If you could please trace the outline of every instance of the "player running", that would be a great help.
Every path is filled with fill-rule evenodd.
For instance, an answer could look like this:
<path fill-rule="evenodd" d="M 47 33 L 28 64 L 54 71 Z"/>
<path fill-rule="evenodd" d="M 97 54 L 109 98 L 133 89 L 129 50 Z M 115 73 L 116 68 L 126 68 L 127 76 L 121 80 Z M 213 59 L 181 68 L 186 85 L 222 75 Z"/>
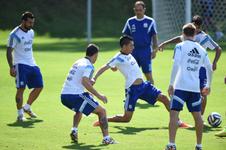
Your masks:
<path fill-rule="evenodd" d="M 11 76 L 16 78 L 16 86 L 17 90 L 16 95 L 16 102 L 18 113 L 17 121 L 24 121 L 27 119 L 23 116 L 25 111 L 30 117 L 35 118 L 38 116 L 31 110 L 31 106 L 34 101 L 36 100 L 43 88 L 43 81 L 41 73 L 39 68 L 34 60 L 32 47 L 34 36 L 34 32 L 32 29 L 35 20 L 34 15 L 30 12 L 26 12 L 22 14 L 21 21 L 22 21 L 20 25 L 15 28 L 10 34 L 7 47 L 7 58 L 10 69 L 10 74 Z M 27 85 L 29 89 L 34 89 L 31 91 L 26 104 L 22 107 L 23 103 L 23 95 L 26 87 Z"/>
<path fill-rule="evenodd" d="M 202 139 L 203 123 L 201 115 L 201 98 L 199 84 L 200 80 L 199 79 L 199 71 L 202 65 L 206 67 L 207 75 L 207 81 L 205 86 L 202 90 L 202 93 L 205 95 L 209 94 L 211 81 L 212 77 L 212 67 L 209 60 L 206 50 L 199 44 L 194 41 L 195 31 L 195 26 L 191 23 L 184 25 L 183 29 L 183 33 L 184 41 L 176 45 L 174 52 L 174 61 L 168 93 L 171 98 L 170 112 L 169 133 L 169 143 L 166 147 L 166 150 L 176 150 L 175 140 L 177 128 L 177 122 L 179 113 L 183 108 L 184 103 L 186 103 L 188 109 L 192 114 L 195 121 L 195 125 L 197 141 L 196 150 L 202 150 L 202 144 L 201 146 Z"/>
<path fill-rule="evenodd" d="M 87 116 L 93 113 L 97 115 L 99 117 L 100 127 L 103 134 L 103 139 L 102 143 L 105 144 L 115 144 L 116 142 L 109 136 L 108 127 L 108 122 L 106 116 L 106 110 L 95 101 L 92 95 L 92 94 L 105 103 L 107 103 L 107 97 L 102 94 L 101 94 L 93 88 L 91 80 L 94 70 L 94 66 L 92 65 L 96 62 L 98 55 L 99 48 L 95 45 L 93 44 L 89 44 L 86 50 L 86 57 L 83 58 L 76 61 L 71 68 L 63 86 L 63 88 L 61 94 L 61 101 L 63 105 L 75 112 L 73 123 L 73 127 L 72 127 L 70 136 L 71 136 L 72 141 L 77 142 L 78 142 L 78 126 L 82 117 L 82 113 L 86 115 Z M 86 92 L 85 93 L 85 89 L 89 91 L 90 93 Z"/>
<path fill-rule="evenodd" d="M 165 108 L 169 111 L 170 110 L 169 105 L 169 101 L 167 97 L 168 96 L 163 95 L 161 91 L 155 87 L 148 81 L 144 82 L 142 75 L 142 73 L 135 59 L 131 54 L 134 47 L 132 38 L 126 35 L 125 35 L 120 38 L 120 44 L 121 48 L 120 52 L 115 55 L 108 63 L 99 69 L 93 79 L 95 81 L 97 80 L 99 76 L 109 69 L 117 70 L 117 69 L 122 73 L 126 80 L 125 89 L 126 100 L 124 105 L 125 111 L 123 115 L 117 115 L 113 117 L 108 118 L 109 123 L 110 122 L 129 122 L 132 118 L 135 107 L 136 104 L 138 99 L 141 99 L 152 105 L 153 105 L 158 101 L 164 104 Z M 189 126 L 180 121 L 178 121 L 180 126 L 185 127 Z M 100 124 L 98 120 L 94 124 L 94 126 L 98 126 Z"/>
<path fill-rule="evenodd" d="M 199 43 L 202 47 L 206 49 L 208 48 L 212 50 L 215 50 L 215 57 L 213 61 L 212 68 L 214 72 L 217 68 L 217 63 L 220 57 L 221 53 L 221 48 L 217 43 L 213 41 L 211 37 L 203 31 L 201 29 L 203 22 L 201 17 L 197 15 L 195 15 L 192 20 L 192 22 L 196 27 L 196 34 L 194 40 Z M 178 43 L 183 41 L 183 37 L 181 36 L 177 36 L 160 44 L 159 46 L 159 50 L 162 51 L 166 45 L 173 43 Z M 200 70 L 200 76 L 199 74 L 200 82 L 200 86 L 201 92 L 204 87 L 205 87 L 206 83 L 206 71 L 205 67 L 201 67 Z M 202 94 L 202 106 L 201 113 L 203 117 L 205 111 L 207 100 L 207 96 Z"/>

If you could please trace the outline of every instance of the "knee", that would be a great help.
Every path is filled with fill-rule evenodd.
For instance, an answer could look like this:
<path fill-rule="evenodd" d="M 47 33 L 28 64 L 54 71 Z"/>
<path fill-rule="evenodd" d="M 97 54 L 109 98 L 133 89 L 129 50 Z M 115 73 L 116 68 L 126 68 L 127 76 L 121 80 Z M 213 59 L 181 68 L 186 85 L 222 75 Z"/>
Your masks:
<path fill-rule="evenodd" d="M 162 102 L 163 103 L 168 103 L 169 101 L 167 97 L 167 96 L 160 94 L 158 97 L 158 101 Z"/>
<path fill-rule="evenodd" d="M 43 89 L 43 87 L 39 87 L 41 88 L 36 88 L 34 89 L 38 92 L 41 92 Z"/>
<path fill-rule="evenodd" d="M 124 117 L 123 122 L 125 122 L 127 123 L 131 121 L 132 117 L 133 116 L 125 115 L 124 114 L 123 119 Z"/>

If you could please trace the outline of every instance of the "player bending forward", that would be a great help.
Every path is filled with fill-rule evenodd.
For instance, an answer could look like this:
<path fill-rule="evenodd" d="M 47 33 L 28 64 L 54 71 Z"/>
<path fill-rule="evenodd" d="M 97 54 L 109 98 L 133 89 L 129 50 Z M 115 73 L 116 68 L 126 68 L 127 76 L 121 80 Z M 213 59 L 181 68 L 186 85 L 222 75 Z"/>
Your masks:
<path fill-rule="evenodd" d="M 138 99 L 141 99 L 152 105 L 153 105 L 158 101 L 159 101 L 164 104 L 165 108 L 169 111 L 169 101 L 167 97 L 168 96 L 163 95 L 160 90 L 155 87 L 148 81 L 144 82 L 142 75 L 142 73 L 135 59 L 131 54 L 134 47 L 132 38 L 126 35 L 125 35 L 120 38 L 120 44 L 121 48 L 120 52 L 115 55 L 107 64 L 100 68 L 93 79 L 95 82 L 99 76 L 107 70 L 111 68 L 111 69 L 115 70 L 120 69 L 118 70 L 122 73 L 126 80 L 125 88 L 126 98 L 124 106 L 125 110 L 124 114 L 122 115 L 117 115 L 108 119 L 109 122 L 129 122 L 132 118 L 135 107 L 136 104 Z M 94 124 L 94 126 L 97 126 L 101 123 L 97 120 Z M 178 121 L 182 127 L 185 123 Z"/>
<path fill-rule="evenodd" d="M 94 71 L 94 67 L 93 65 L 96 61 L 98 56 L 98 52 L 99 48 L 95 45 L 94 44 L 90 44 L 87 48 L 86 53 L 86 57 L 83 58 L 76 61 L 71 68 L 67 77 L 64 84 L 61 95 L 61 101 L 63 105 L 72 110 L 76 112 L 75 113 L 73 123 L 73 127 L 70 135 L 72 140 L 75 142 L 78 142 L 78 126 L 82 117 L 82 113 L 86 115 L 87 116 L 92 113 L 96 114 L 99 117 L 100 127 L 103 134 L 103 139 L 102 143 L 105 144 L 115 144 L 116 142 L 109 136 L 108 127 L 108 122 L 106 117 L 106 113 L 105 109 L 96 102 L 90 93 L 92 94 L 105 103 L 107 103 L 107 97 L 102 94 L 101 94 L 94 89 L 91 81 L 92 75 Z M 85 88 L 86 89 L 91 93 L 85 92 Z"/>

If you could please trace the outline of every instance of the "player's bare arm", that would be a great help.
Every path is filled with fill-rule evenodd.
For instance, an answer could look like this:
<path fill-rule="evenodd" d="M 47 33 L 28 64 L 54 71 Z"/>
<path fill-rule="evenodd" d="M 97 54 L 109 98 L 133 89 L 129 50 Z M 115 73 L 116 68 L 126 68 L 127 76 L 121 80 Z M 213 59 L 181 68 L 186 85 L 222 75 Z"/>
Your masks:
<path fill-rule="evenodd" d="M 214 72 L 217 68 L 217 63 L 221 55 L 222 50 L 221 47 L 217 47 L 216 49 L 215 47 L 215 59 L 214 57 L 212 68 Z"/>
<path fill-rule="evenodd" d="M 103 66 L 98 70 L 93 79 L 95 80 L 93 81 L 96 81 L 98 77 L 102 74 L 111 67 L 107 65 L 105 65 Z"/>
<path fill-rule="evenodd" d="M 13 48 L 9 47 L 7 47 L 7 54 L 6 52 L 8 64 L 10 68 L 10 75 L 13 77 L 17 76 L 16 75 L 16 71 L 14 67 L 13 66 L 13 59 L 12 54 Z"/>
<path fill-rule="evenodd" d="M 182 42 L 181 37 L 182 36 L 177 36 L 161 43 L 158 47 L 159 52 L 160 51 L 163 51 L 166 45 L 167 46 L 169 44 L 176 44 L 180 42 Z"/>
<path fill-rule="evenodd" d="M 98 93 L 93 87 L 91 83 L 89 78 L 85 77 L 82 78 L 82 83 L 85 88 L 99 99 L 105 103 L 107 103 L 107 97 L 102 94 Z"/>

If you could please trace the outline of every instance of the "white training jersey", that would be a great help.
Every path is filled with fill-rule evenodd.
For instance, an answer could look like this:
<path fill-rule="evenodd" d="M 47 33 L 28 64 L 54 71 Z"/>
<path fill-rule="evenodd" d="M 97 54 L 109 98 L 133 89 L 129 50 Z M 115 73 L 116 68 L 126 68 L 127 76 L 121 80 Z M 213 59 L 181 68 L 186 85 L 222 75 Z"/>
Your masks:
<path fill-rule="evenodd" d="M 88 58 L 84 58 L 77 60 L 73 65 L 70 70 L 64 83 L 63 88 L 61 94 L 81 94 L 85 92 L 85 88 L 82 84 L 82 79 L 83 77 L 87 77 L 87 78 L 91 79 L 94 71 L 94 67 L 93 65 Z"/>
<path fill-rule="evenodd" d="M 199 71 L 201 66 L 203 65 L 206 67 L 207 71 L 207 87 L 211 86 L 210 85 L 212 72 L 212 67 L 206 51 L 201 45 L 196 42 L 190 40 L 186 40 L 176 45 L 174 52 L 174 65 L 171 77 L 170 85 L 173 85 L 174 89 L 176 89 L 193 92 L 200 92 L 200 88 Z M 177 68 L 177 69 L 174 68 L 178 67 Z"/>
<path fill-rule="evenodd" d="M 195 41 L 199 43 L 203 48 L 213 50 L 218 47 L 220 46 L 207 34 L 203 31 L 201 31 L 195 35 L 194 40 Z M 181 40 L 184 41 L 184 39 L 182 35 L 181 36 Z"/>
<path fill-rule="evenodd" d="M 116 67 L 123 75 L 124 76 L 126 81 L 125 86 L 126 90 L 127 89 L 133 84 L 136 79 L 143 79 L 141 70 L 140 69 L 134 57 L 130 54 L 126 55 L 119 52 L 107 63 L 108 66 L 112 68 Z"/>
<path fill-rule="evenodd" d="M 36 63 L 33 56 L 33 52 L 32 47 L 34 36 L 34 31 L 31 29 L 26 32 L 21 29 L 20 27 L 16 27 L 10 34 L 8 41 L 8 42 L 7 46 L 13 48 L 13 64 L 23 64 L 31 66 L 36 66 Z"/>

